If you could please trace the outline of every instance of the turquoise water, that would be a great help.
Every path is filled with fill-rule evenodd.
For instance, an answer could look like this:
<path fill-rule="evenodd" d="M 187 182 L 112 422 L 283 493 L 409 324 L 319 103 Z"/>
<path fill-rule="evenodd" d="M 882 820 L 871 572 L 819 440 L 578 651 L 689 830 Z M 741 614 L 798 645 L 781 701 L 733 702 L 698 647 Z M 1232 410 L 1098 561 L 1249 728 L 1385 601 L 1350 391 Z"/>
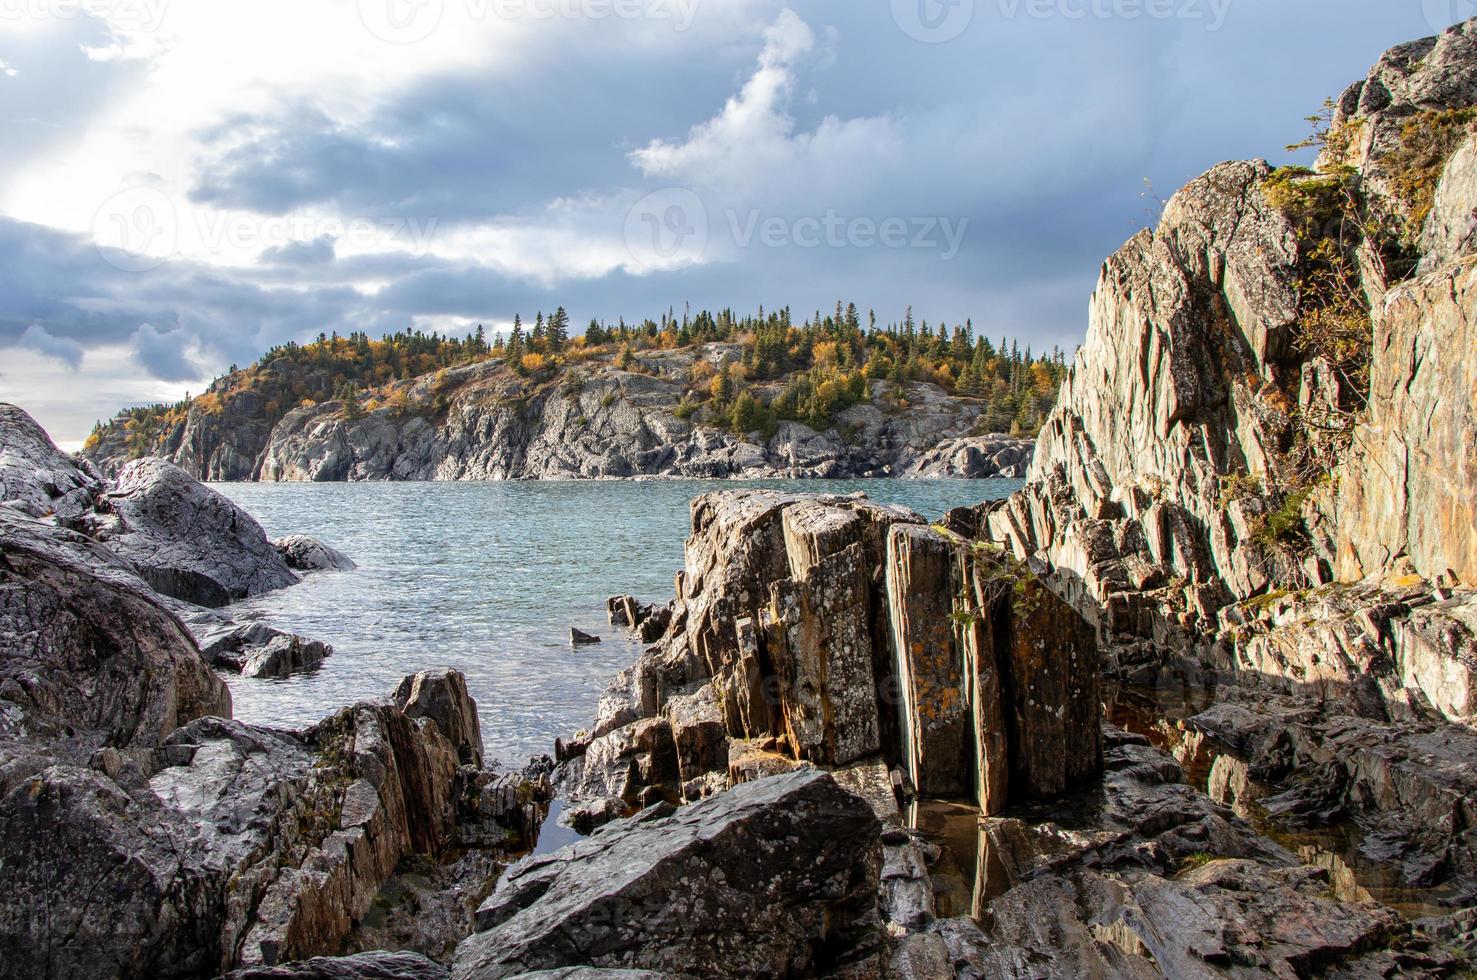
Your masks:
<path fill-rule="evenodd" d="M 638 648 L 605 621 L 604 599 L 629 593 L 648 603 L 672 598 L 674 575 L 682 566 L 691 497 L 713 490 L 760 486 L 820 493 L 865 492 L 874 500 L 908 506 L 932 519 L 957 506 L 1003 497 L 1018 487 L 1020 481 L 875 481 L 725 482 L 227 484 L 214 486 L 253 514 L 273 538 L 294 532 L 312 535 L 348 553 L 360 566 L 355 572 L 310 574 L 301 585 L 239 604 L 230 611 L 239 618 L 260 617 L 276 626 L 329 642 L 337 651 L 316 674 L 281 680 L 230 679 L 238 719 L 292 728 L 313 723 L 344 704 L 388 695 L 402 675 L 451 666 L 464 672 L 478 707 L 489 757 L 520 766 L 529 756 L 551 752 L 553 740 L 587 725 L 607 680 L 633 660 Z M 603 637 L 603 644 L 572 650 L 567 641 L 571 625 Z"/>

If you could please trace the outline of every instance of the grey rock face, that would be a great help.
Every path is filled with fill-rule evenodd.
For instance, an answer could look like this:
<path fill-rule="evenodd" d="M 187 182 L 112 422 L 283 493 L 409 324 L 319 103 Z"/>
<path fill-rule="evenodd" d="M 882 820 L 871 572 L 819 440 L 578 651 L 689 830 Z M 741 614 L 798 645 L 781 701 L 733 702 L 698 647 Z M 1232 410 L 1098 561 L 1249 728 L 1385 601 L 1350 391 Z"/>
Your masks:
<path fill-rule="evenodd" d="M 290 568 L 303 572 L 320 571 L 348 571 L 358 567 L 347 555 L 307 535 L 291 535 L 272 542 L 274 547 Z"/>
<path fill-rule="evenodd" d="M 437 672 L 423 672 L 403 679 L 393 696 L 395 702 L 411 719 L 427 718 L 435 722 L 439 731 L 454 745 L 463 764 L 481 766 L 484 748 L 475 703 L 468 692 L 464 676 L 454 669 Z"/>
<path fill-rule="evenodd" d="M 367 952 L 344 957 L 317 958 L 273 967 L 257 967 L 227 973 L 222 980 L 447 980 L 449 973 L 445 967 L 417 953 L 403 952 Z"/>
<path fill-rule="evenodd" d="M 880 857 L 879 823 L 866 802 L 840 788 L 828 774 L 806 771 L 752 783 L 665 816 L 660 809 L 614 825 L 562 851 L 525 862 L 511 871 L 479 912 L 479 932 L 458 947 L 452 975 L 463 980 L 516 976 L 528 971 L 575 966 L 647 969 L 673 977 L 786 975 L 826 961 L 826 951 L 875 905 Z"/>
<path fill-rule="evenodd" d="M 73 458 L 59 451 L 42 428 L 22 410 L 12 405 L 0 403 L 0 502 L 38 518 L 56 514 L 64 519 L 70 519 L 91 505 L 102 484 L 95 472 L 85 469 Z"/>
<path fill-rule="evenodd" d="M 185 627 L 156 601 L 148 588 L 101 548 L 84 538 L 0 508 L 0 740 L 76 741 L 83 758 L 93 749 L 154 746 L 179 726 L 207 714 L 230 715 L 231 701 L 225 685 L 210 671 Z"/>
<path fill-rule="evenodd" d="M 953 398 L 927 382 L 910 384 L 905 392 L 910 407 L 901 413 L 888 410 L 877 382 L 871 399 L 840 414 L 837 428 L 821 432 L 787 421 L 766 442 L 757 432 L 744 437 L 676 417 L 692 356 L 689 352 L 654 352 L 642 356 L 644 373 L 628 372 L 603 363 L 573 368 L 557 386 L 518 377 L 499 363 L 489 362 L 446 371 L 445 391 L 429 376 L 400 386 L 410 403 L 424 405 L 440 394 L 448 399 L 443 411 L 400 413 L 386 407 L 349 420 L 337 401 L 293 410 L 268 429 L 250 392 L 224 394 L 222 412 L 210 415 L 193 406 L 178 436 L 169 440 L 169 458 L 190 473 L 208 479 L 265 481 L 580 479 L 643 477 L 728 478 L 899 476 L 1018 476 L 1029 461 L 1029 442 L 973 434 L 982 408 L 975 401 Z M 125 464 L 126 448 L 110 441 L 95 450 L 100 465 L 112 472 Z"/>
<path fill-rule="evenodd" d="M 176 731 L 151 751 L 104 754 L 99 769 L 52 765 L 17 782 L 0 803 L 0 854 L 9 887 L 0 908 L 0 954 L 22 975 L 137 977 L 210 975 L 237 966 L 265 966 L 335 952 L 403 858 L 420 854 L 435 859 L 454 843 L 461 800 L 457 750 L 431 723 L 414 721 L 392 705 L 365 703 L 346 710 L 300 734 L 277 732 L 214 718 L 201 719 Z"/>
<path fill-rule="evenodd" d="M 107 507 L 116 515 L 118 525 L 105 533 L 107 546 L 135 565 L 145 579 L 159 592 L 200 605 L 215 607 L 296 583 L 298 579 L 270 543 L 254 519 L 221 495 L 200 484 L 172 464 L 149 458 L 125 466 L 105 498 Z"/>

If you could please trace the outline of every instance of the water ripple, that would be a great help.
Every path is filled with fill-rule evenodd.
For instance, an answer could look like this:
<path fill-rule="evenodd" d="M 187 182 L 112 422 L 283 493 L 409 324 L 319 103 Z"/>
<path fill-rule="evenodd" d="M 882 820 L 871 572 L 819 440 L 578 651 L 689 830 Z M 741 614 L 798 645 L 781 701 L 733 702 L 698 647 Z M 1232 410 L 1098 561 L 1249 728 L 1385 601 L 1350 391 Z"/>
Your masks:
<path fill-rule="evenodd" d="M 878 502 L 903 504 L 935 519 L 949 508 L 1006 496 L 1019 481 L 887 481 L 725 482 L 227 484 L 214 487 L 253 513 L 273 538 L 293 532 L 313 535 L 351 555 L 360 567 L 354 572 L 312 574 L 300 585 L 241 603 L 231 612 L 329 642 L 337 652 L 318 673 L 281 680 L 230 679 L 238 719 L 283 727 L 307 725 L 349 702 L 386 696 L 404 674 L 453 666 L 466 674 L 490 757 L 518 765 L 532 755 L 551 752 L 553 739 L 587 724 L 607 680 L 632 661 L 639 649 L 605 622 L 604 599 L 626 593 L 650 602 L 667 602 L 682 563 L 691 497 L 713 489 L 753 485 L 816 492 L 865 491 Z M 602 645 L 571 649 L 567 638 L 571 626 L 605 637 Z"/>

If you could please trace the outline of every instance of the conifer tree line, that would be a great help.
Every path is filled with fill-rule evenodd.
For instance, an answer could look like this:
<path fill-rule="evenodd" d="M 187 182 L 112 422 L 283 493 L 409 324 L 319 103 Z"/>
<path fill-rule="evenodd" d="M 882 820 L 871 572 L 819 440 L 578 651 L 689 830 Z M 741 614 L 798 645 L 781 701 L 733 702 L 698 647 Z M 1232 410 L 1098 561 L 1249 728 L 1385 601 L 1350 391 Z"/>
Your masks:
<path fill-rule="evenodd" d="M 801 421 L 817 429 L 832 427 L 847 408 L 878 395 L 887 409 L 907 410 L 913 382 L 929 382 L 954 395 L 983 402 L 979 430 L 1031 434 L 1041 426 L 1067 373 L 1066 357 L 1058 348 L 1039 354 L 1009 338 L 994 340 L 976 331 L 972 322 L 931 324 L 908 309 L 900 321 L 881 324 L 873 311 L 862 315 L 855 304 L 837 303 L 834 311 L 818 311 L 798 321 L 788 307 L 739 315 L 733 309 L 667 312 L 639 323 L 590 321 L 581 335 L 571 336 L 570 317 L 562 305 L 549 315 L 537 311 L 531 325 L 516 314 L 510 329 L 492 334 L 482 325 L 461 337 L 411 329 L 372 339 L 364 332 L 322 333 L 311 343 L 290 342 L 270 348 L 258 363 L 242 371 L 235 367 L 193 403 L 201 411 L 219 410 L 222 397 L 249 386 L 263 393 L 272 422 L 291 408 L 330 400 L 342 402 L 345 414 L 353 418 L 406 397 L 389 390 L 394 383 L 438 372 L 438 390 L 447 370 L 497 359 L 519 374 L 538 380 L 563 367 L 603 358 L 622 371 L 650 370 L 652 352 L 718 343 L 737 347 L 717 360 L 697 358 L 677 415 L 745 433 L 771 433 L 781 420 Z M 156 432 L 165 420 L 183 414 L 183 405 L 157 405 L 121 412 L 118 421 L 139 435 Z"/>

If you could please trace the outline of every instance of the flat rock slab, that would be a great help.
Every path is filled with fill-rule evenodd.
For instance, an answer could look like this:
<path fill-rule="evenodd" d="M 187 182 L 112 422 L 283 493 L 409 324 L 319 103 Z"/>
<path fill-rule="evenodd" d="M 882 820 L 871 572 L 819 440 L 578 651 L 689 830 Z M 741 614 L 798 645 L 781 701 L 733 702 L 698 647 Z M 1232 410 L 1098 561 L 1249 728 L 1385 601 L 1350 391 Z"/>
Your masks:
<path fill-rule="evenodd" d="M 875 907 L 880 859 L 879 823 L 868 804 L 820 771 L 802 771 L 747 784 L 673 813 L 670 807 L 656 807 L 551 855 L 535 858 L 513 869 L 478 912 L 479 932 L 460 944 L 452 973 L 459 980 L 487 980 L 576 965 L 655 970 L 670 976 L 740 977 L 792 975 L 824 961 L 830 944 Z"/>

